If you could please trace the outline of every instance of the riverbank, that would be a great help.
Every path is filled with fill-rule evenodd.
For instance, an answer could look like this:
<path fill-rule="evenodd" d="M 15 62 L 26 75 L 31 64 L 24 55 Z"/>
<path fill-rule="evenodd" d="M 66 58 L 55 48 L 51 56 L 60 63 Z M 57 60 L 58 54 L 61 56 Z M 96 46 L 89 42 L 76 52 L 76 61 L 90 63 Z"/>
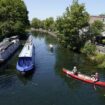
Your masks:
<path fill-rule="evenodd" d="M 96 53 L 96 54 L 92 56 L 88 56 L 89 59 L 95 64 L 97 68 L 105 69 L 105 54 L 100 53 Z"/>
<path fill-rule="evenodd" d="M 35 29 L 31 28 L 31 31 L 42 32 L 40 33 L 45 33 L 57 38 L 57 33 L 55 32 L 50 31 L 41 29 Z"/>

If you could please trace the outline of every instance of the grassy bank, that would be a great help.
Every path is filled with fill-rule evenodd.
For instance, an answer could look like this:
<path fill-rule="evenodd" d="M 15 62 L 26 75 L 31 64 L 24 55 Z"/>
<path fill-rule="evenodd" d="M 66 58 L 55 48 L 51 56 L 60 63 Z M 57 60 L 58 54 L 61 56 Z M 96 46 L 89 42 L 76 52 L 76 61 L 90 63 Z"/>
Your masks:
<path fill-rule="evenodd" d="M 89 42 L 87 42 L 81 50 L 81 53 L 85 54 L 87 57 L 88 58 L 92 61 L 95 66 L 99 68 L 105 68 L 105 54 L 98 51 L 97 47 L 95 47 L 97 46 Z"/>
<path fill-rule="evenodd" d="M 89 58 L 90 59 L 91 59 L 94 64 L 99 68 L 105 68 L 105 54 L 97 53 L 98 54 L 88 56 Z"/>

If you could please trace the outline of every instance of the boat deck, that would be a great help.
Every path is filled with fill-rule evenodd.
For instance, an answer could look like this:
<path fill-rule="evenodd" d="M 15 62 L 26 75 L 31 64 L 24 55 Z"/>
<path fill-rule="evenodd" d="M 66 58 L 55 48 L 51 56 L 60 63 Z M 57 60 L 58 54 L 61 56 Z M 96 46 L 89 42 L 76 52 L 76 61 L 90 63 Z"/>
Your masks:
<path fill-rule="evenodd" d="M 33 46 L 32 41 L 32 37 L 29 37 L 27 41 L 26 42 L 26 43 L 23 48 L 20 54 L 19 53 L 19 57 L 32 57 L 32 52 Z"/>
<path fill-rule="evenodd" d="M 32 57 L 32 45 L 30 45 L 26 44 L 23 49 L 19 56 L 20 57 Z"/>

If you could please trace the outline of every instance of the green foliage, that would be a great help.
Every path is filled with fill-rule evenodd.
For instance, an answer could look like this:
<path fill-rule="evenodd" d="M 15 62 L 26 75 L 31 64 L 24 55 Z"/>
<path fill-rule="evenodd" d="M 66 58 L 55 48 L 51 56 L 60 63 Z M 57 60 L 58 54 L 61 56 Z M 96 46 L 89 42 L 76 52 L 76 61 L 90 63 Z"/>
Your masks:
<path fill-rule="evenodd" d="M 63 38 L 63 43 L 64 41 L 67 47 L 68 45 L 71 49 L 76 50 L 80 50 L 80 49 L 88 39 L 88 35 L 90 34 L 87 34 L 89 29 L 89 23 L 88 25 L 89 18 L 89 14 L 86 12 L 85 7 L 83 4 L 78 4 L 78 2 L 72 2 L 74 3 L 70 6 L 72 7 L 67 7 L 66 12 L 61 17 L 57 18 L 57 28 L 59 31 L 63 36 L 61 36 L 61 41 Z"/>
<path fill-rule="evenodd" d="M 98 67 L 101 68 L 105 68 L 105 59 L 102 63 L 98 64 Z"/>
<path fill-rule="evenodd" d="M 41 21 L 39 19 L 35 18 L 34 17 L 31 23 L 31 27 L 33 27 L 37 29 L 37 28 L 41 28 L 42 26 L 41 25 Z"/>
<path fill-rule="evenodd" d="M 54 19 L 51 17 L 47 18 L 46 17 L 45 24 L 45 28 L 48 30 L 52 30 L 53 29 Z"/>
<path fill-rule="evenodd" d="M 96 51 L 96 46 L 89 42 L 87 42 L 87 44 L 86 42 L 84 46 L 81 50 L 81 52 L 87 55 L 94 55 Z"/>
<path fill-rule="evenodd" d="M 105 39 L 104 40 L 103 38 L 102 43 L 105 44 Z"/>
<path fill-rule="evenodd" d="M 21 0 L 0 0 L 0 34 L 3 35 L 9 35 L 24 33 L 25 29 L 29 24 L 28 17 L 28 12 L 26 7 L 23 1 Z"/>
<path fill-rule="evenodd" d="M 56 27 L 58 31 L 62 34 L 64 34 L 63 30 L 64 32 L 64 21 L 63 17 L 58 17 L 56 21 Z"/>
<path fill-rule="evenodd" d="M 101 34 L 103 31 L 103 27 L 104 25 L 102 21 L 98 20 L 96 20 L 96 22 L 95 20 L 93 24 L 92 22 L 92 26 L 91 24 L 90 29 L 92 36 L 96 36 L 101 35 Z"/>
<path fill-rule="evenodd" d="M 101 68 L 105 68 L 105 55 L 103 54 L 96 54 L 94 61 L 96 62 L 98 67 Z"/>
<path fill-rule="evenodd" d="M 105 59 L 105 55 L 103 54 L 97 54 L 95 57 L 95 61 L 99 64 L 103 62 Z"/>
<path fill-rule="evenodd" d="M 31 23 L 31 27 L 38 29 L 39 28 L 45 29 L 50 31 L 54 31 L 55 29 L 55 22 L 53 18 L 54 17 L 50 17 L 48 18 L 44 19 L 46 20 L 42 20 L 35 18 L 33 19 Z"/>

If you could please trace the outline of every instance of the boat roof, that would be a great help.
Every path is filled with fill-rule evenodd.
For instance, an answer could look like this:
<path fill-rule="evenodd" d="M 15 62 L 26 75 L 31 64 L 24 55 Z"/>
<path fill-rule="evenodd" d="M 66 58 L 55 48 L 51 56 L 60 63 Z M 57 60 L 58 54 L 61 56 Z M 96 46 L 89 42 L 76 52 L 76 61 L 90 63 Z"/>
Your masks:
<path fill-rule="evenodd" d="M 7 48 L 9 46 L 14 42 L 12 42 L 8 41 L 10 40 L 4 40 L 6 41 L 3 40 L 0 44 L 0 51 Z"/>
<path fill-rule="evenodd" d="M 12 39 L 18 39 L 18 36 L 11 36 L 13 37 L 9 37 Z"/>
<path fill-rule="evenodd" d="M 18 36 L 13 36 L 9 38 L 4 38 L 3 41 L 0 42 L 0 49 L 3 48 L 9 47 L 7 46 L 9 45 L 12 43 L 11 39 L 14 40 L 14 39 L 18 39 Z"/>
<path fill-rule="evenodd" d="M 19 53 L 19 57 L 32 57 L 32 51 L 33 47 L 32 40 L 32 36 L 31 38 L 29 37 L 24 46 L 20 54 Z"/>

